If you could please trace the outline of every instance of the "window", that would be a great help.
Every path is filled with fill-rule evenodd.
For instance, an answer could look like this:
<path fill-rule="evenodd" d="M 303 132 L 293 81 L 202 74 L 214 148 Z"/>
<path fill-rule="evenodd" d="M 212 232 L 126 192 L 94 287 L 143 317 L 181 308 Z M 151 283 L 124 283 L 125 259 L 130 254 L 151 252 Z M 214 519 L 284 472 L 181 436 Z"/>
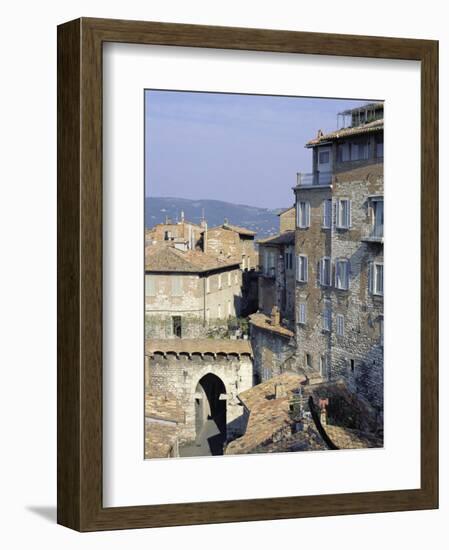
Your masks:
<path fill-rule="evenodd" d="M 319 282 L 322 286 L 331 286 L 331 259 L 328 257 L 323 257 L 319 262 L 319 270 L 318 274 Z"/>
<path fill-rule="evenodd" d="M 356 360 L 352 359 L 350 361 L 350 368 L 352 373 L 354 373 L 355 367 L 355 361 Z"/>
<path fill-rule="evenodd" d="M 370 292 L 375 295 L 383 296 L 384 291 L 383 286 L 383 263 L 372 263 L 370 266 L 369 282 L 370 284 Z"/>
<path fill-rule="evenodd" d="M 329 151 L 323 151 L 319 153 L 319 164 L 328 164 L 330 160 L 330 155 Z"/>
<path fill-rule="evenodd" d="M 302 255 L 298 255 L 300 256 L 297 256 L 297 269 L 296 278 L 298 282 L 307 282 L 308 280 L 308 260 L 307 256 Z"/>
<path fill-rule="evenodd" d="M 306 324 L 307 320 L 307 312 L 306 303 L 301 303 L 299 304 L 298 319 L 298 323 L 303 325 Z"/>
<path fill-rule="evenodd" d="M 337 260 L 335 267 L 335 285 L 337 289 L 345 290 L 349 289 L 349 260 Z"/>
<path fill-rule="evenodd" d="M 351 224 L 351 201 L 348 199 L 339 199 L 337 205 L 337 221 L 336 219 L 337 228 L 346 229 L 350 228 Z"/>
<path fill-rule="evenodd" d="M 146 296 L 156 296 L 156 279 L 154 275 L 146 275 L 145 282 L 145 292 Z"/>
<path fill-rule="evenodd" d="M 338 146 L 338 157 L 340 162 L 346 162 L 350 160 L 350 148 L 349 143 L 344 143 Z"/>
<path fill-rule="evenodd" d="M 378 138 L 378 139 L 376 142 L 376 157 L 379 158 L 383 158 L 384 154 L 384 149 L 383 136 L 382 138 Z"/>
<path fill-rule="evenodd" d="M 182 278 L 179 276 L 172 276 L 172 296 L 182 296 Z"/>
<path fill-rule="evenodd" d="M 165 232 L 164 230 L 164 240 L 171 240 L 171 231 L 166 230 Z"/>
<path fill-rule="evenodd" d="M 220 273 L 218 276 L 218 289 L 221 289 L 222 287 L 222 277 Z"/>
<path fill-rule="evenodd" d="M 384 346 L 384 321 L 383 316 L 379 318 L 379 341 L 380 345 Z"/>
<path fill-rule="evenodd" d="M 337 314 L 336 319 L 337 330 L 336 331 L 338 336 L 344 336 L 344 316 L 340 314 Z"/>
<path fill-rule="evenodd" d="M 267 275 L 271 276 L 269 277 L 274 277 L 275 275 L 275 271 L 276 255 L 274 251 L 270 251 L 269 253 L 268 251 L 268 270 Z"/>
<path fill-rule="evenodd" d="M 310 369 L 312 369 L 313 368 L 312 355 L 308 353 L 306 353 L 306 367 Z"/>
<path fill-rule="evenodd" d="M 324 331 L 329 332 L 331 331 L 331 311 L 330 306 L 326 305 L 323 311 L 322 318 L 322 327 Z"/>
<path fill-rule="evenodd" d="M 321 355 L 320 358 L 320 375 L 322 376 L 326 376 L 327 370 L 327 359 L 325 355 Z"/>
<path fill-rule="evenodd" d="M 289 250 L 285 252 L 285 269 L 291 271 L 293 268 L 293 254 L 291 250 Z"/>
<path fill-rule="evenodd" d="M 324 199 L 322 205 L 322 227 L 327 229 L 331 228 L 332 220 L 332 200 L 330 199 Z"/>
<path fill-rule="evenodd" d="M 228 286 L 231 286 L 231 274 L 232 273 L 228 272 Z"/>
<path fill-rule="evenodd" d="M 358 160 L 364 160 L 368 159 L 368 146 L 365 142 L 360 144 L 352 144 L 351 147 L 351 160 L 355 161 Z"/>
<path fill-rule="evenodd" d="M 300 228 L 308 228 L 310 225 L 310 206 L 309 202 L 305 201 L 298 201 L 297 206 L 297 226 Z"/>
<path fill-rule="evenodd" d="M 173 316 L 172 319 L 172 324 L 173 336 L 180 338 L 182 337 L 182 320 L 181 316 Z"/>
<path fill-rule="evenodd" d="M 383 237 L 384 215 L 384 205 L 383 200 L 372 200 L 373 216 L 373 236 L 381 238 Z"/>

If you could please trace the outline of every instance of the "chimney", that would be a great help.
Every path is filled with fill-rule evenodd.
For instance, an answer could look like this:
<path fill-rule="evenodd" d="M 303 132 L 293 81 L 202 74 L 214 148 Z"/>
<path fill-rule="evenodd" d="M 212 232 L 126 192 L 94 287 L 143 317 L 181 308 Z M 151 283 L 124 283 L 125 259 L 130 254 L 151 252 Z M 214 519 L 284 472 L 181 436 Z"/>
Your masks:
<path fill-rule="evenodd" d="M 185 211 L 181 210 L 181 223 L 184 223 L 184 212 Z"/>
<path fill-rule="evenodd" d="M 203 229 L 203 252 L 205 253 L 207 252 L 207 248 L 208 230 L 207 223 L 205 219 L 204 218 L 201 222 L 201 226 Z"/>
<path fill-rule="evenodd" d="M 286 397 L 286 392 L 283 384 L 281 383 L 279 383 L 275 385 L 275 399 L 279 399 L 285 397 Z"/>
<path fill-rule="evenodd" d="M 279 326 L 280 324 L 280 312 L 278 307 L 277 306 L 273 306 L 271 314 L 271 324 L 274 326 Z"/>

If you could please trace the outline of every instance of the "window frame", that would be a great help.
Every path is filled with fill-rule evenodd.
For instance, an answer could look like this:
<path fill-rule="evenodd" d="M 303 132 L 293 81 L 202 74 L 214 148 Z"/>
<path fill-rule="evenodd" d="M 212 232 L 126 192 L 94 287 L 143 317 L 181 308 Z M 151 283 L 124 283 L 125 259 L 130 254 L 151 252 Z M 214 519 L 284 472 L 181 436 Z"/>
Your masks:
<path fill-rule="evenodd" d="M 351 229 L 352 225 L 352 203 L 351 199 L 345 197 L 337 198 L 336 205 L 336 228 L 342 230 L 347 230 Z M 345 201 L 348 205 L 347 218 L 347 225 L 342 225 L 341 206 Z"/>
<path fill-rule="evenodd" d="M 302 229 L 306 229 L 310 227 L 310 201 L 302 200 L 298 200 L 297 203 L 296 222 L 297 228 Z M 303 209 L 301 205 L 304 205 L 305 210 L 304 214 L 305 220 L 303 225 L 302 221 L 302 217 Z"/>
<path fill-rule="evenodd" d="M 348 291 L 350 287 L 350 263 L 349 259 L 343 258 L 338 258 L 335 262 L 335 278 L 334 285 L 335 283 L 335 288 L 339 290 Z M 346 266 L 345 275 L 346 273 L 346 286 L 339 286 L 338 282 L 339 278 L 339 265 L 341 264 L 345 264 Z"/>
<path fill-rule="evenodd" d="M 301 283 L 307 283 L 308 281 L 308 256 L 303 254 L 300 254 L 296 256 L 297 261 L 296 270 L 296 282 Z M 299 278 L 300 275 L 303 270 L 305 274 L 305 275 L 304 279 Z M 301 265 L 303 261 L 305 264 L 305 268 L 304 270 L 300 268 L 300 263 Z"/>

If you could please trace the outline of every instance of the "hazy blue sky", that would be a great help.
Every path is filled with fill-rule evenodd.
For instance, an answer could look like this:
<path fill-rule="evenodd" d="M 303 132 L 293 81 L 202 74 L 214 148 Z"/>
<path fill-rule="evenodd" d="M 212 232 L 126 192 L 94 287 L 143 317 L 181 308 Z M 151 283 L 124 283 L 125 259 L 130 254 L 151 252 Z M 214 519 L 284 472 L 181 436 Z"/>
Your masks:
<path fill-rule="evenodd" d="M 331 130 L 336 128 L 338 111 L 362 105 L 367 101 L 205 93 L 147 90 L 145 97 L 146 137 L 146 196 L 176 197 L 198 199 L 215 199 L 254 206 L 273 208 L 284 207 L 293 203 L 292 188 L 295 184 L 296 172 L 311 172 L 311 152 L 304 148 L 304 144 L 316 135 L 318 129 Z"/>

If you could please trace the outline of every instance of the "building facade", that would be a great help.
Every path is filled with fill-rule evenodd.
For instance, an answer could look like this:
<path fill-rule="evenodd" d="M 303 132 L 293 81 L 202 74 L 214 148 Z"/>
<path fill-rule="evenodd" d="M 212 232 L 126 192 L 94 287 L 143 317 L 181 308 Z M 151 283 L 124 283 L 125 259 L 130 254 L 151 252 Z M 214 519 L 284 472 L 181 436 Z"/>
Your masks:
<path fill-rule="evenodd" d="M 195 338 L 203 336 L 213 327 L 227 324 L 227 320 L 240 315 L 242 299 L 242 273 L 237 260 L 224 260 L 206 255 L 197 251 L 180 251 L 173 247 L 153 246 L 146 251 L 145 288 L 146 338 Z"/>
<path fill-rule="evenodd" d="M 334 379 L 342 376 L 381 411 L 383 407 L 383 245 L 384 223 L 383 192 L 384 188 L 383 165 L 383 104 L 371 104 L 363 108 L 343 113 L 350 125 L 328 134 L 320 133 L 305 146 L 313 150 L 313 171 L 308 174 L 298 174 L 297 184 L 294 190 L 296 198 L 296 219 L 295 240 L 296 284 L 295 300 L 296 336 L 299 360 L 305 370 L 316 370 L 326 379 Z"/>

